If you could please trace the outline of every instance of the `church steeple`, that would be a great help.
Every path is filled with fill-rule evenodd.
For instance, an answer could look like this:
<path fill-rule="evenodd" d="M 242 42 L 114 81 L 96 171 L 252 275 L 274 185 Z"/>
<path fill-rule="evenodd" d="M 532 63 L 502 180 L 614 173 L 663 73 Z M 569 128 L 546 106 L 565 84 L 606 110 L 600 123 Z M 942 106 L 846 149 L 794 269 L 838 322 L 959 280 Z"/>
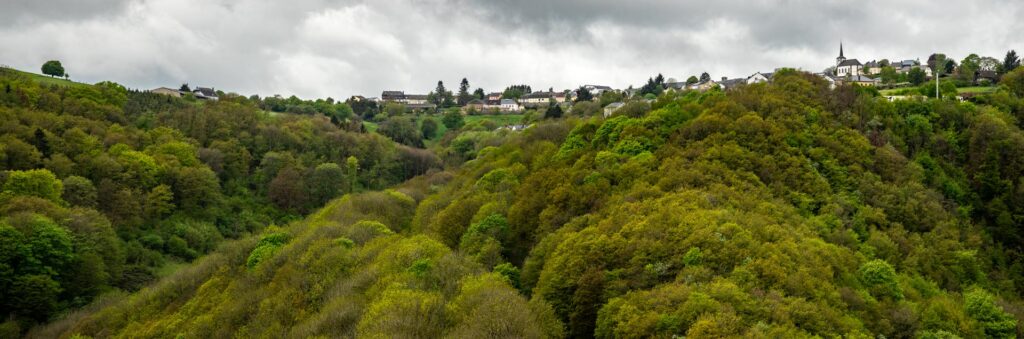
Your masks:
<path fill-rule="evenodd" d="M 836 65 L 837 67 L 845 61 L 846 59 L 844 55 L 843 46 L 842 41 L 840 44 L 840 50 L 839 55 L 836 59 Z"/>

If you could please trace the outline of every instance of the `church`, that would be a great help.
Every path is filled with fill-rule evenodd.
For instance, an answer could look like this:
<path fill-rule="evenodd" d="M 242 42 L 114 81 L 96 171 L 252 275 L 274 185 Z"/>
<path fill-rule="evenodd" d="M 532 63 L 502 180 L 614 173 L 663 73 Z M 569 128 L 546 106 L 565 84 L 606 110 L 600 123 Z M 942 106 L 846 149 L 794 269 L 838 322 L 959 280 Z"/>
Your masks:
<path fill-rule="evenodd" d="M 856 59 L 846 59 L 844 55 L 843 46 L 841 42 L 840 47 L 839 55 L 836 60 L 836 76 L 840 77 L 853 76 L 857 76 L 862 74 L 863 64 Z"/>

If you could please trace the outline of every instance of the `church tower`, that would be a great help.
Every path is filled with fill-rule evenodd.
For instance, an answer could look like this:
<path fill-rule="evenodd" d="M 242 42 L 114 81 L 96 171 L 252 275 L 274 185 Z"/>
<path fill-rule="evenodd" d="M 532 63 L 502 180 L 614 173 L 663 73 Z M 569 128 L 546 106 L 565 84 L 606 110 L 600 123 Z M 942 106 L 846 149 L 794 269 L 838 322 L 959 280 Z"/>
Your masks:
<path fill-rule="evenodd" d="M 836 60 L 836 63 L 837 67 L 844 61 L 847 59 L 844 57 L 843 46 L 841 41 L 840 46 L 840 48 L 839 55 Z"/>

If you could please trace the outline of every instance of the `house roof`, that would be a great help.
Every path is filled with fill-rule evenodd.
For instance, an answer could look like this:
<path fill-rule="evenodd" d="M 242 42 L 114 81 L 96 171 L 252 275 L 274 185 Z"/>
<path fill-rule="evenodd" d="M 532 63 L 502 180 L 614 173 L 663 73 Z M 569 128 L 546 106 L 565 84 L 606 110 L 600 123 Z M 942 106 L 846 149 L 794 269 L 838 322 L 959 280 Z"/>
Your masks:
<path fill-rule="evenodd" d="M 724 80 L 718 83 L 724 87 L 730 87 L 739 85 L 744 84 L 746 84 L 746 79 L 741 78 L 738 78 L 734 79 L 730 79 Z"/>
<path fill-rule="evenodd" d="M 841 62 L 837 67 L 850 66 L 860 66 L 863 64 L 856 59 L 849 59 Z"/>
<path fill-rule="evenodd" d="M 501 105 L 518 105 L 518 104 L 515 100 L 511 99 L 501 99 L 500 102 Z"/>
<path fill-rule="evenodd" d="M 532 93 L 526 94 L 522 96 L 523 99 L 538 98 L 550 98 L 556 95 L 552 92 L 534 92 Z"/>
<path fill-rule="evenodd" d="M 217 95 L 215 91 L 211 88 L 200 87 L 196 87 L 193 91 L 194 93 L 198 93 L 206 97 L 216 97 Z"/>
<path fill-rule="evenodd" d="M 475 99 L 468 102 L 467 105 L 482 105 L 486 103 L 482 100 L 478 99 Z"/>
<path fill-rule="evenodd" d="M 871 78 L 861 75 L 856 75 L 852 76 L 849 76 L 847 80 L 853 82 L 870 82 L 874 83 L 875 82 L 880 82 L 878 81 L 880 80 Z"/>
<path fill-rule="evenodd" d="M 423 95 L 411 94 L 407 94 L 409 95 L 405 95 L 406 100 L 407 99 L 418 100 L 426 100 L 428 99 L 428 95 Z"/>
<path fill-rule="evenodd" d="M 611 90 L 612 88 L 608 86 L 598 85 L 585 85 L 584 87 L 596 89 L 605 90 Z"/>

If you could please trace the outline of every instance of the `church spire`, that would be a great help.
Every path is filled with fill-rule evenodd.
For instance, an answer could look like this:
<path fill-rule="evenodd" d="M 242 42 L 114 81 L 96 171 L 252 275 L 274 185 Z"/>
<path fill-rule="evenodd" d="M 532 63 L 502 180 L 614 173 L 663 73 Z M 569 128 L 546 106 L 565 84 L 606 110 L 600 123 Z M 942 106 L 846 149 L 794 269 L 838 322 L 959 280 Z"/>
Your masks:
<path fill-rule="evenodd" d="M 844 58 L 843 45 L 841 41 L 840 46 L 839 58 Z"/>

